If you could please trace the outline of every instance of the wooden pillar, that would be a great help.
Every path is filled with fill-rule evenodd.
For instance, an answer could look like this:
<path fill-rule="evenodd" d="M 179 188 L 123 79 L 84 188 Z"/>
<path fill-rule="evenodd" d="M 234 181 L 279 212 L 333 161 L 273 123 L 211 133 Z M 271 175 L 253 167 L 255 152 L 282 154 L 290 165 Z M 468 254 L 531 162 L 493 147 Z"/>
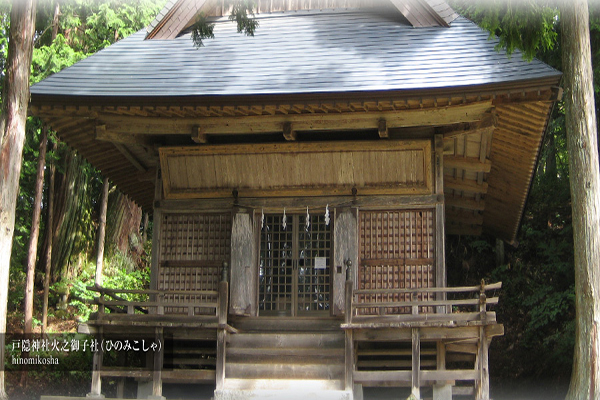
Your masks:
<path fill-rule="evenodd" d="M 489 400 L 489 371 L 488 354 L 490 341 L 488 339 L 485 334 L 485 325 L 480 327 L 480 335 L 476 362 L 479 373 L 479 379 L 476 385 L 476 400 Z"/>
<path fill-rule="evenodd" d="M 435 192 L 438 197 L 438 201 L 435 212 L 435 259 L 436 287 L 446 287 L 445 248 L 445 216 L 444 193 L 444 176 L 443 153 L 443 136 L 438 134 L 434 138 L 434 172 Z M 436 300 L 446 300 L 446 294 L 444 293 L 436 293 Z M 446 313 L 446 307 L 440 306 L 436 308 L 438 313 Z"/>
<path fill-rule="evenodd" d="M 420 399 L 420 332 L 418 328 L 412 328 L 412 376 L 411 393 L 416 399 Z"/>
<path fill-rule="evenodd" d="M 346 208 L 335 210 L 333 241 L 334 251 L 334 256 L 333 264 L 334 268 L 332 289 L 333 293 L 332 297 L 333 301 L 332 307 L 333 311 L 333 315 L 340 316 L 344 313 L 345 307 L 346 262 L 349 259 L 352 264 L 352 276 L 356 277 L 358 265 L 358 234 L 357 209 Z"/>
<path fill-rule="evenodd" d="M 345 329 L 345 391 L 353 391 L 353 375 L 355 362 L 353 334 L 352 329 Z M 347 280 L 345 286 L 345 323 L 349 325 L 352 321 L 352 308 L 353 286 L 352 280 Z"/>
<path fill-rule="evenodd" d="M 216 390 L 218 391 L 223 390 L 224 386 L 225 376 L 226 352 L 226 331 L 223 329 L 219 329 L 217 333 L 217 350 L 216 373 Z"/>
<path fill-rule="evenodd" d="M 165 346 L 163 334 L 163 328 L 159 327 L 160 328 L 155 328 L 155 343 L 160 343 L 160 350 L 154 352 L 153 374 L 152 387 L 152 395 L 147 398 L 152 399 L 162 400 L 166 398 L 162 396 L 162 373 L 164 357 L 164 348 Z"/>
<path fill-rule="evenodd" d="M 124 398 L 124 391 L 126 379 L 125 377 L 119 377 L 117 383 L 117 390 L 116 397 L 120 399 Z M 127 352 L 123 352 L 119 351 L 117 355 L 117 358 L 119 366 L 124 367 L 128 366 L 127 365 Z"/>
<path fill-rule="evenodd" d="M 155 180 L 155 205 L 153 215 L 152 249 L 151 258 L 151 273 L 150 290 L 158 290 L 158 282 L 161 244 L 162 224 L 162 213 L 160 209 L 156 207 L 156 204 L 162 200 L 163 192 L 162 187 L 163 189 L 161 174 L 161 170 L 157 168 L 157 172 Z"/>
<path fill-rule="evenodd" d="M 103 336 L 103 328 L 101 325 L 98 329 L 98 334 L 95 339 L 98 341 L 98 346 L 97 344 L 96 350 L 93 355 L 92 380 L 90 393 L 87 394 L 86 397 L 91 398 L 102 398 L 106 397 L 101 393 L 101 375 L 100 370 L 102 369 L 103 359 L 103 352 L 100 344 L 102 340 Z"/>
<path fill-rule="evenodd" d="M 433 389 L 433 400 L 452 400 L 452 389 L 453 383 L 445 381 L 439 382 L 439 381 L 434 384 Z M 444 342 L 438 340 L 437 345 L 437 370 L 446 370 L 446 350 Z"/>
<path fill-rule="evenodd" d="M 224 280 L 219 283 L 218 316 L 218 323 L 219 325 L 217 333 L 217 345 L 216 376 L 216 390 L 218 391 L 223 390 L 225 378 L 226 352 L 227 333 L 226 329 L 227 323 L 228 299 L 228 282 Z"/>
<path fill-rule="evenodd" d="M 256 228 L 253 215 L 235 208 L 232 220 L 231 243 L 231 274 L 230 313 L 236 315 L 257 316 L 257 311 L 258 268 L 257 245 L 258 241 Z"/>

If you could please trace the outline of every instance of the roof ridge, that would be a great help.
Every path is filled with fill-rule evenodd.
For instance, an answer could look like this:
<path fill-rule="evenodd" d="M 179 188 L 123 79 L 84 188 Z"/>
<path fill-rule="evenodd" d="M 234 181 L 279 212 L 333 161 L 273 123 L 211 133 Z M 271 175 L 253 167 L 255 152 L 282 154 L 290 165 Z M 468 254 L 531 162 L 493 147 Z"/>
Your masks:
<path fill-rule="evenodd" d="M 200 11 L 206 11 L 215 7 L 214 0 L 170 0 L 157 17 L 149 26 L 146 39 L 172 39 L 176 37 L 189 27 Z M 413 27 L 431 27 L 438 26 L 447 27 L 458 16 L 445 0 L 387 0 L 389 4 L 399 11 Z M 365 11 L 368 9 L 360 0 L 356 0 L 357 7 L 348 7 L 348 1 L 344 0 L 339 7 L 324 8 L 333 10 L 342 9 L 348 9 Z M 269 14 L 278 13 L 282 15 L 294 11 L 294 14 L 300 12 L 309 12 L 322 9 L 316 0 L 317 7 L 309 9 L 301 9 L 295 10 L 285 8 L 280 11 L 269 11 Z M 266 13 L 257 11 L 256 15 L 262 16 Z"/>

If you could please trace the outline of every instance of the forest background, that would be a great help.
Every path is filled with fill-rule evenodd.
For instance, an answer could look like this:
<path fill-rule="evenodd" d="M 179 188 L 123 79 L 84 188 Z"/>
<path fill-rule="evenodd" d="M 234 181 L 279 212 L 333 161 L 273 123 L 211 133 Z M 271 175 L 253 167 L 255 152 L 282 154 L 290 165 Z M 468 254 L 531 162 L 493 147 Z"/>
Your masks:
<path fill-rule="evenodd" d="M 506 246 L 492 237 L 448 236 L 446 246 L 449 287 L 476 284 L 482 280 L 503 282 L 500 304 L 497 308 L 498 320 L 505 325 L 505 335 L 493 342 L 490 351 L 492 386 L 544 381 L 559 392 L 568 385 L 572 367 L 575 326 L 573 247 L 568 165 L 563 104 L 559 102 L 555 107 L 545 138 L 523 220 L 516 243 Z M 84 302 L 90 298 L 84 287 L 93 284 L 103 176 L 50 132 L 41 208 L 40 237 L 37 248 L 35 281 L 34 330 L 40 331 L 43 286 L 49 235 L 53 236 L 51 252 L 49 319 L 48 332 L 71 331 L 79 321 L 85 321 L 93 310 Z M 31 81 L 35 83 L 146 26 L 162 7 L 165 1 L 138 0 L 112 1 L 84 0 L 39 0 Z M 141 288 L 149 282 L 151 224 L 142 210 L 114 187 L 110 187 L 106 228 L 106 250 L 104 256 L 104 286 L 132 289 Z M 41 121 L 29 117 L 23 157 L 10 271 L 8 332 L 22 330 L 28 244 L 31 234 L 38 160 L 42 130 Z M 61 361 L 61 371 L 29 371 L 36 379 L 21 380 L 21 374 L 7 365 L 7 390 L 10 398 L 39 398 L 40 393 L 84 396 L 89 390 L 91 354 L 73 353 Z M 521 1 L 526 10 L 499 5 L 493 8 L 475 7 L 466 2 L 453 4 L 462 12 L 486 29 L 505 37 L 507 27 L 516 14 L 550 12 L 527 1 Z M 550 16 L 544 26 L 524 26 L 544 44 L 533 55 L 561 71 L 560 19 Z M 590 8 L 590 27 L 595 83 L 600 76 L 600 5 L 592 4 Z M 10 3 L 4 0 L 0 4 L 0 71 L 4 71 L 6 57 Z M 51 191 L 53 220 L 50 227 L 47 220 Z M 596 104 L 600 104 L 600 86 L 594 83 Z M 55 177 L 51 180 L 50 165 L 54 165 Z M 115 385 L 107 384 L 108 396 Z M 68 294 L 68 302 L 61 302 Z"/>

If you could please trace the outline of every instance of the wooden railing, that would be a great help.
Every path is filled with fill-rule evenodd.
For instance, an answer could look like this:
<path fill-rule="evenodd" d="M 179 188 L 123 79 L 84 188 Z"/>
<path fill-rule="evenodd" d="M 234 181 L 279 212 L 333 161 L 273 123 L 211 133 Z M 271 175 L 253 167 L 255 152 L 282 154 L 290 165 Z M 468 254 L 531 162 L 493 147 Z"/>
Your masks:
<path fill-rule="evenodd" d="M 219 291 L 180 291 L 138 290 L 114 289 L 106 288 L 99 286 L 89 286 L 87 290 L 98 292 L 99 296 L 94 299 L 94 303 L 98 305 L 98 314 L 104 314 L 107 307 L 112 313 L 141 314 L 156 314 L 163 315 L 165 308 L 182 308 L 187 309 L 187 316 L 202 315 L 217 315 Z M 164 299 L 173 296 L 179 295 L 187 297 L 199 296 L 212 298 L 216 299 L 213 301 L 193 301 L 179 302 Z M 149 299 L 155 298 L 155 300 L 126 300 L 118 294 L 124 294 L 141 296 L 145 296 Z M 197 309 L 211 309 L 215 311 L 209 313 L 197 313 Z"/>
<path fill-rule="evenodd" d="M 353 289 L 353 282 L 349 280 L 346 284 L 346 324 L 376 322 L 411 322 L 422 321 L 435 322 L 480 321 L 484 323 L 495 322 L 495 313 L 489 311 L 488 306 L 498 304 L 499 297 L 488 297 L 487 292 L 501 289 L 501 282 L 490 284 L 482 283 L 478 286 L 435 288 L 401 289 Z M 454 298 L 449 299 L 449 295 Z"/>
<path fill-rule="evenodd" d="M 217 290 L 139 290 L 106 288 L 98 285 L 86 287 L 91 291 L 96 292 L 100 295 L 94 298 L 93 303 L 98 305 L 98 319 L 107 319 L 123 317 L 140 318 L 144 316 L 174 314 L 171 310 L 186 310 L 182 314 L 188 317 L 214 317 L 217 322 L 227 324 L 227 301 L 228 297 L 227 264 L 224 263 L 221 280 Z M 174 301 L 176 297 L 182 298 L 184 301 Z M 128 300 L 125 295 L 136 300 Z"/>

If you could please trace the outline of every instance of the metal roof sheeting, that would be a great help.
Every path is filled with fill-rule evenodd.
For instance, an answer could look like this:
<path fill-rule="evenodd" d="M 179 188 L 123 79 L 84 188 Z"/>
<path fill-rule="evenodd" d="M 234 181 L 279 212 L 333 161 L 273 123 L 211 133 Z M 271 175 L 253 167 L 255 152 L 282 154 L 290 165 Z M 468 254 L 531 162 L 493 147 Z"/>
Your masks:
<path fill-rule="evenodd" d="M 147 31 L 141 31 L 46 79 L 30 88 L 33 95 L 90 96 L 216 96 L 242 95 L 320 93 L 441 88 L 514 82 L 558 76 L 559 72 L 539 61 L 525 62 L 518 52 L 509 57 L 495 50 L 496 40 L 488 40 L 489 34 L 465 18 L 459 17 L 450 24 L 450 28 L 437 27 L 416 29 L 384 15 L 362 11 L 309 11 L 258 16 L 260 24 L 253 38 L 236 32 L 236 25 L 225 17 L 216 21 L 215 39 L 206 39 L 203 47 L 196 49 L 188 33 L 171 40 L 144 40 Z"/>

